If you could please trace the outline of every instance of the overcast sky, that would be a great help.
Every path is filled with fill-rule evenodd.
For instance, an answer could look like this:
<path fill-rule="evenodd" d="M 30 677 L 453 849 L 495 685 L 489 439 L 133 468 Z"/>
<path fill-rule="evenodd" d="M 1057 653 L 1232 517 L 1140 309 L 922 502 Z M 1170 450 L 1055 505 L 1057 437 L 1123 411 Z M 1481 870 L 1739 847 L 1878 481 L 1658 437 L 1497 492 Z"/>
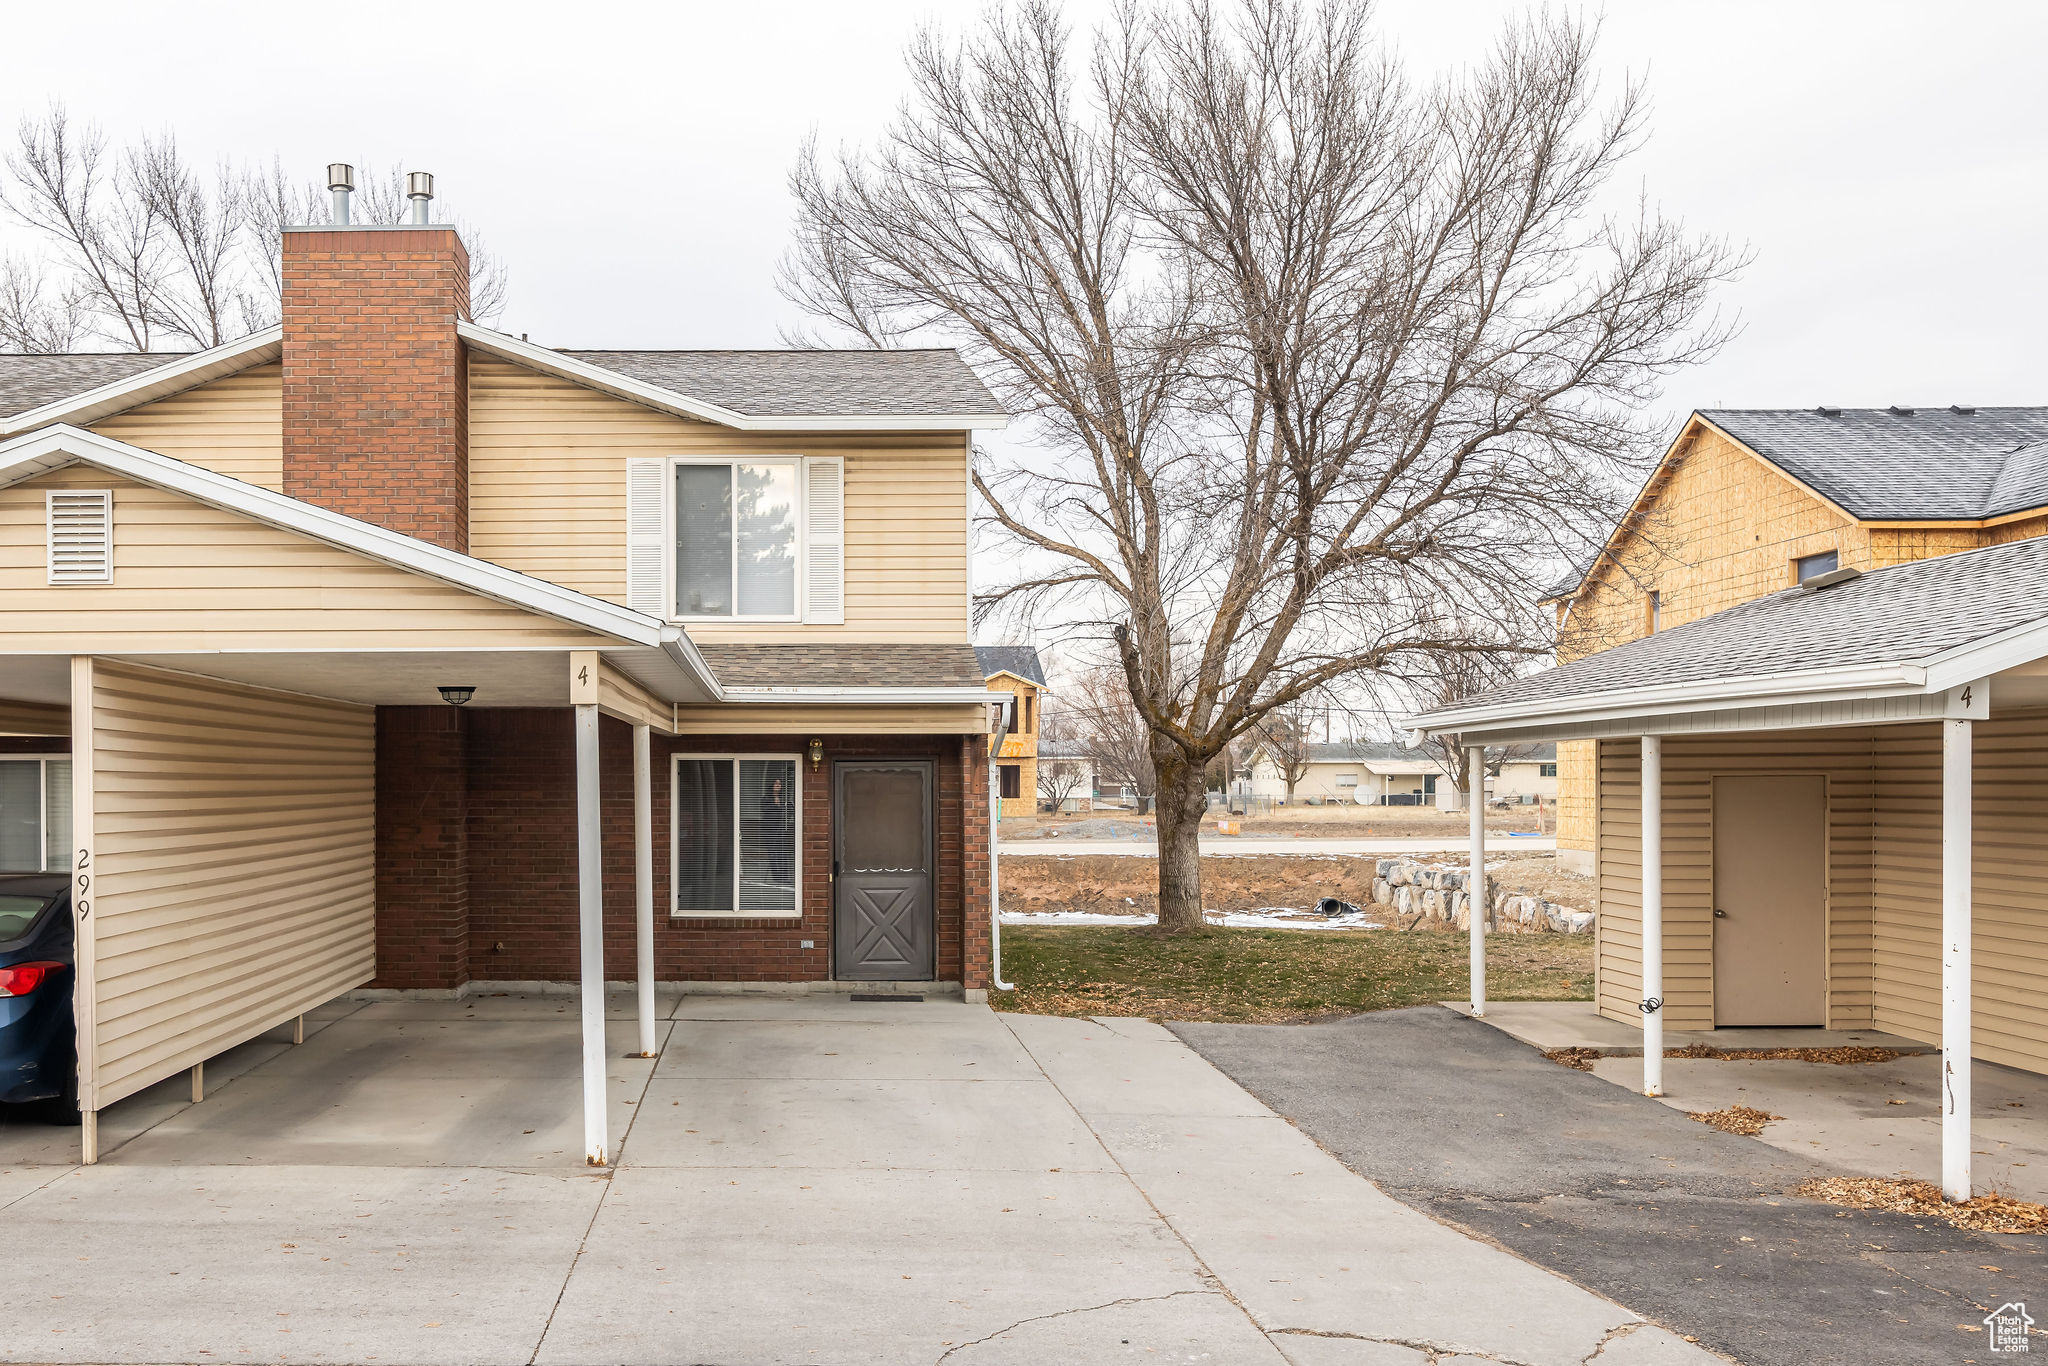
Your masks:
<path fill-rule="evenodd" d="M 795 321 L 771 280 L 790 222 L 783 175 L 810 129 L 829 142 L 869 137 L 902 93 L 901 46 L 920 19 L 970 22 L 980 5 L 927 0 L 626 5 L 490 4 L 211 5 L 14 6 L 0 62 L 0 113 L 35 112 L 55 98 L 119 136 L 170 128 L 195 157 L 279 158 L 312 177 L 332 158 L 435 171 L 447 201 L 508 261 L 514 292 L 500 325 L 551 345 L 635 347 L 774 346 L 779 325 Z M 1725 298 L 1746 329 L 1719 360 L 1672 383 L 1668 407 L 2048 403 L 2042 324 L 2048 301 L 2042 251 L 2048 192 L 2047 6 L 2036 4 L 1741 3 L 1620 0 L 1606 7 L 1604 58 L 1614 73 L 1647 69 L 1655 101 L 1653 141 L 1632 170 L 1653 198 L 1695 227 L 1749 243 L 1757 261 Z M 1494 0 L 1385 0 L 1379 22 L 1420 68 L 1468 61 L 1511 5 Z"/>

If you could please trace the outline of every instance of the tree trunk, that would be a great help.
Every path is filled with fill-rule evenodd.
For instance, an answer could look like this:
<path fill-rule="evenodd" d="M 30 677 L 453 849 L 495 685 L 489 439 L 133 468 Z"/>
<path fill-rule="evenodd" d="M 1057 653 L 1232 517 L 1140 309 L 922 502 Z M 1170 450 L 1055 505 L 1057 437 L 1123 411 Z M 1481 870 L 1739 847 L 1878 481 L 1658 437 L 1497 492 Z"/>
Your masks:
<path fill-rule="evenodd" d="M 1156 812 L 1159 858 L 1159 924 L 1166 932 L 1183 933 L 1205 929 L 1199 858 L 1199 833 L 1207 805 L 1203 765 L 1190 762 L 1176 750 L 1166 759 L 1154 754 L 1158 770 Z"/>

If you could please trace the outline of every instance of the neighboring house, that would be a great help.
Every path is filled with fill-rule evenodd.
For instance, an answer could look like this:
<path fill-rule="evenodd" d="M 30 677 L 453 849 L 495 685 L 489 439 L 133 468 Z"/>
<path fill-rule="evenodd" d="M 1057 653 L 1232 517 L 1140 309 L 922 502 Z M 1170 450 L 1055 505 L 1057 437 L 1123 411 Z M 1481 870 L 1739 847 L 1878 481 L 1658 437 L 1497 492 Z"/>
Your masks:
<path fill-rule="evenodd" d="M 974 646 L 988 690 L 1002 695 L 1006 731 L 996 761 L 1001 818 L 1035 815 L 1038 808 L 1038 760 L 1043 698 L 1049 692 L 1036 648 L 1026 645 Z"/>
<path fill-rule="evenodd" d="M 981 993 L 988 980 L 988 684 L 969 642 L 970 429 L 1002 424 L 1000 406 L 953 351 L 556 351 L 469 322 L 467 252 L 454 229 L 412 225 L 287 229 L 281 326 L 196 355 L 0 356 L 0 730 L 20 762 L 0 769 L 0 840 L 9 859 L 80 869 L 79 1026 L 88 1159 L 98 1109 L 357 986 L 456 994 L 485 983 L 581 980 L 588 1068 L 602 1078 L 601 984 L 607 977 L 711 984 L 901 982 Z M 585 1114 L 591 1160 L 606 1153 L 601 1084 Z"/>
<path fill-rule="evenodd" d="M 1092 811 L 1097 800 L 1104 796 L 1100 784 L 1100 769 L 1095 755 L 1085 742 L 1063 741 L 1040 741 L 1037 758 L 1040 799 L 1065 814 Z"/>
<path fill-rule="evenodd" d="M 1554 590 L 1561 663 L 1772 593 L 1829 568 L 1871 569 L 2038 535 L 2048 528 L 2048 408 L 1718 410 L 1693 413 L 1596 561 Z M 1560 861 L 1590 872 L 1593 842 L 1592 750 L 1573 741 L 1560 747 Z"/>
<path fill-rule="evenodd" d="M 1483 746 L 1577 740 L 1595 754 L 1596 1008 L 1610 1020 L 1646 1022 L 1646 1090 L 1660 1085 L 1656 1030 L 1739 1026 L 1801 1026 L 1878 1030 L 1943 1045 L 1944 1183 L 1951 1194 L 1969 1191 L 1970 1058 L 2048 1073 L 2048 842 L 2048 787 L 2039 778 L 2048 767 L 2048 538 L 2034 537 L 1789 588 L 1509 684 L 1412 721 L 1419 729 Z"/>
<path fill-rule="evenodd" d="M 1311 745 L 1292 797 L 1296 802 L 1333 801 L 1389 805 L 1425 805 L 1452 798 L 1453 786 L 1436 756 L 1425 750 L 1386 742 L 1349 741 Z M 1487 782 L 1489 800 L 1523 802 L 1556 799 L 1557 769 L 1555 746 L 1544 745 L 1521 748 Z M 1254 746 L 1246 765 L 1246 789 L 1251 795 L 1285 801 L 1288 794 L 1285 766 L 1270 746 L 1263 743 Z"/>

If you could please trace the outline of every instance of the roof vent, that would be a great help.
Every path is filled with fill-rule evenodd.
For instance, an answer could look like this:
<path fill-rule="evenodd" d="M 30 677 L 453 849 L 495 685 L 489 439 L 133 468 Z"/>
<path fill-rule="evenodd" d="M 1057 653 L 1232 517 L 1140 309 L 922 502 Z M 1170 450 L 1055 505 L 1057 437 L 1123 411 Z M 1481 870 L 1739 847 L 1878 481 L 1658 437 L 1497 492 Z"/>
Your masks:
<path fill-rule="evenodd" d="M 1840 417 L 1842 409 L 1837 406 L 1822 405 L 1815 408 L 1816 414 L 1826 417 Z"/>
<path fill-rule="evenodd" d="M 1950 405 L 1949 410 L 1952 414 L 1968 416 L 1975 415 L 1977 411 L 1976 406 L 1970 406 Z"/>
<path fill-rule="evenodd" d="M 1895 416 L 1906 417 L 1910 417 L 1915 415 L 1916 409 L 1909 407 L 1903 407 L 1894 405 L 1889 407 L 1887 411 Z"/>
<path fill-rule="evenodd" d="M 1863 571 L 1852 567 L 1844 567 L 1806 579 L 1798 586 L 1805 592 L 1815 592 L 1860 578 Z"/>
<path fill-rule="evenodd" d="M 343 163 L 331 163 L 328 167 L 328 186 L 332 195 L 332 208 L 331 221 L 334 226 L 348 226 L 351 222 L 351 198 L 355 185 L 355 175 L 353 166 Z"/>

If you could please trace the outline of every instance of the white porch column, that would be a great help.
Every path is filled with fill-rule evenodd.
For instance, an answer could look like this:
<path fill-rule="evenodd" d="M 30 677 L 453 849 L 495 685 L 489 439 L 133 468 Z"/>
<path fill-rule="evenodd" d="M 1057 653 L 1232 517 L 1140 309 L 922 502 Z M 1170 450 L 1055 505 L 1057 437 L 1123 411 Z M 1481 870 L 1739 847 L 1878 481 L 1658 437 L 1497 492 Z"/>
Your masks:
<path fill-rule="evenodd" d="M 1641 738 L 1641 886 L 1642 940 L 1643 1091 L 1646 1096 L 1663 1095 L 1663 914 L 1661 780 L 1661 736 L 1646 735 Z"/>
<path fill-rule="evenodd" d="M 1467 762 L 1466 792 L 1469 812 L 1469 873 L 1468 877 L 1470 998 L 1473 1016 L 1484 1017 L 1486 1007 L 1485 928 L 1488 917 L 1488 902 L 1485 863 L 1484 796 L 1484 746 L 1471 746 L 1466 750 Z"/>
<path fill-rule="evenodd" d="M 1941 936 L 1942 940 L 1942 1184 L 1944 1195 L 1954 1202 L 1971 1198 L 1972 924 L 1972 720 L 1951 718 L 1942 722 Z"/>
<path fill-rule="evenodd" d="M 651 1058 L 657 1053 L 655 1014 L 653 908 L 653 865 L 651 800 L 651 727 L 643 723 L 633 726 L 636 950 L 640 1057 Z"/>
<path fill-rule="evenodd" d="M 587 1165 L 608 1165 L 608 1140 L 606 1108 L 605 977 L 603 949 L 603 885 L 599 766 L 599 709 L 594 703 L 574 706 L 578 858 L 583 1105 Z"/>

